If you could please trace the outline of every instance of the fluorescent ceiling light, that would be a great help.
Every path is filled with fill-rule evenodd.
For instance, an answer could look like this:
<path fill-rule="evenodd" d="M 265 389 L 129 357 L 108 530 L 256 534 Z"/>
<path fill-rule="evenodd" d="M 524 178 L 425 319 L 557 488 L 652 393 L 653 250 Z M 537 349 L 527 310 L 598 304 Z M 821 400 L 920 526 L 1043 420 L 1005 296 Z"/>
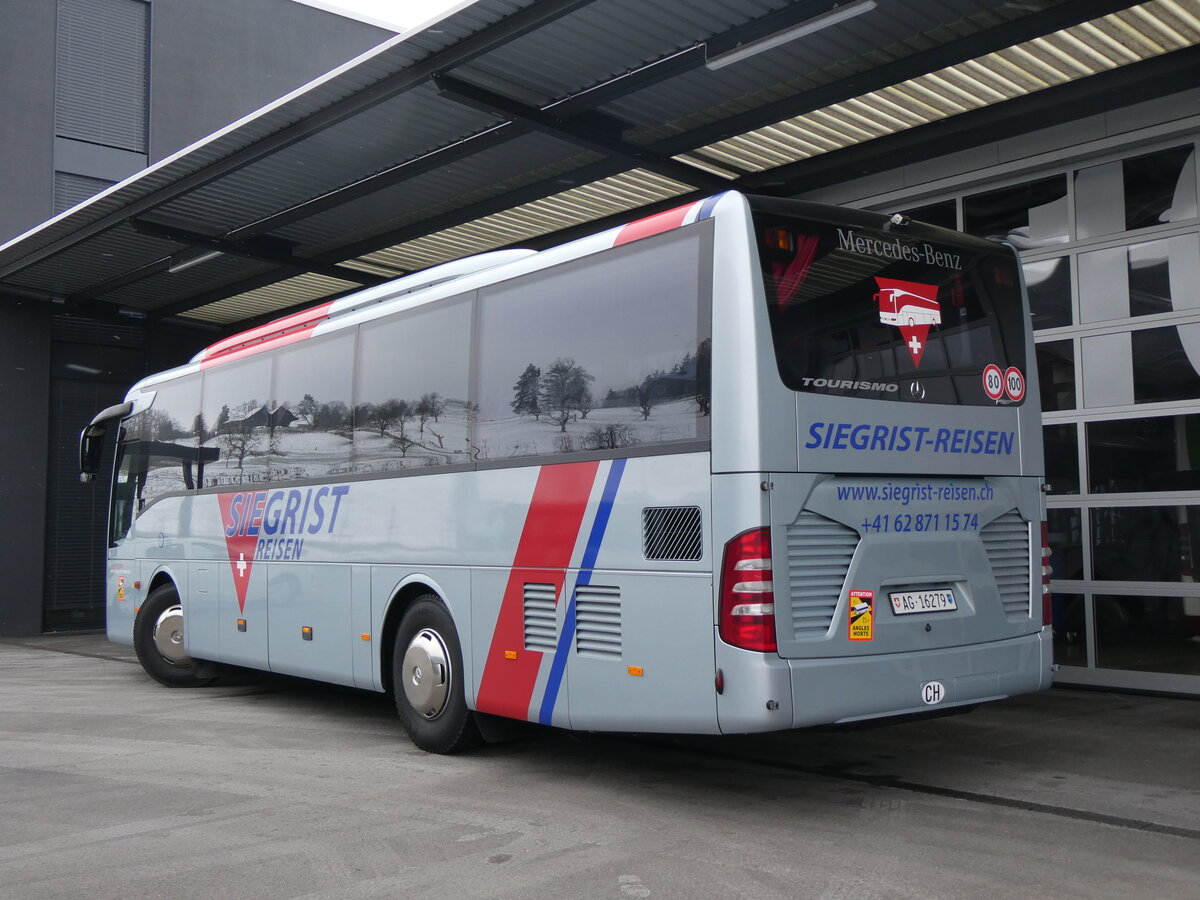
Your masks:
<path fill-rule="evenodd" d="M 201 254 L 197 256 L 180 258 L 172 257 L 172 260 L 168 267 L 167 271 L 172 274 L 184 271 L 190 268 L 212 260 L 223 255 L 221 251 L 212 250 Z"/>
<path fill-rule="evenodd" d="M 876 0 L 859 0 L 837 7 L 794 26 L 745 44 L 707 60 L 705 64 L 709 70 L 716 70 L 832 26 L 877 8 Z"/>

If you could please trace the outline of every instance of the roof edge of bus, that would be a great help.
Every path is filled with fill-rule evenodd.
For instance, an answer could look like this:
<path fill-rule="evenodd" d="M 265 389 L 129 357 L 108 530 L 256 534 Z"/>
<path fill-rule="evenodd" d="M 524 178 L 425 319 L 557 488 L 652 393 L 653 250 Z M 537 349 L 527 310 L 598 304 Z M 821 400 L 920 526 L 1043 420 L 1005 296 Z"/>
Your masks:
<path fill-rule="evenodd" d="M 529 249 L 509 249 L 487 252 L 441 264 L 332 301 L 320 304 L 223 339 L 201 350 L 189 361 L 203 367 L 232 360 L 275 345 L 299 339 L 318 324 L 374 304 L 385 302 L 400 296 L 534 256 L 538 251 Z"/>
<path fill-rule="evenodd" d="M 328 301 L 225 338 L 203 349 L 189 361 L 205 369 L 310 337 L 317 326 L 377 304 L 496 268 L 523 261 L 540 254 L 552 254 L 563 247 L 582 246 L 598 239 L 608 248 L 615 247 L 682 227 L 712 217 L 719 202 L 730 196 L 745 197 L 739 191 L 729 190 L 639 219 L 545 251 L 518 248 L 490 251 L 441 264 L 349 295 L 334 301 Z M 601 249 L 595 246 L 589 252 Z"/>
<path fill-rule="evenodd" d="M 994 252 L 1003 242 L 986 238 L 916 219 L 907 220 L 901 225 L 892 225 L 889 221 L 895 213 L 869 210 L 805 200 L 761 195 L 745 194 L 751 210 L 777 214 L 786 213 L 800 214 L 807 218 L 853 226 L 896 231 L 901 234 L 912 225 L 918 233 L 913 236 L 951 241 L 967 247 L 974 245 L 980 250 L 987 249 Z"/>

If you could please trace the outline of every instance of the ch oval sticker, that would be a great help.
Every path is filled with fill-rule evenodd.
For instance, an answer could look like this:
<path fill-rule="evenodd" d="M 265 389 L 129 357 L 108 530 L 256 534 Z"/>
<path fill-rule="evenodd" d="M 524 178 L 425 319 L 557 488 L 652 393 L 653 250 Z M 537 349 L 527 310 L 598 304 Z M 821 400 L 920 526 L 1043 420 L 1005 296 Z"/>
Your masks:
<path fill-rule="evenodd" d="M 922 685 L 921 692 L 922 699 L 925 705 L 936 705 L 940 703 L 945 699 L 946 693 L 944 685 L 938 681 L 931 681 Z"/>

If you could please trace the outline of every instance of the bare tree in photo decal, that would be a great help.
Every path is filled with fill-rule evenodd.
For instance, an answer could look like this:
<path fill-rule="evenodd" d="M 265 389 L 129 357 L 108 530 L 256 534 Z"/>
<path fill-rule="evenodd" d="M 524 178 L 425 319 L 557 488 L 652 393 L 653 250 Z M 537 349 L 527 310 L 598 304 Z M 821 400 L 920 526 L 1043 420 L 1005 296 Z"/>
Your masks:
<path fill-rule="evenodd" d="M 545 370 L 541 380 L 541 406 L 549 421 L 559 426 L 561 432 L 565 432 L 567 425 L 585 402 L 590 410 L 592 404 L 589 384 L 595 379 L 570 357 L 559 357 Z"/>

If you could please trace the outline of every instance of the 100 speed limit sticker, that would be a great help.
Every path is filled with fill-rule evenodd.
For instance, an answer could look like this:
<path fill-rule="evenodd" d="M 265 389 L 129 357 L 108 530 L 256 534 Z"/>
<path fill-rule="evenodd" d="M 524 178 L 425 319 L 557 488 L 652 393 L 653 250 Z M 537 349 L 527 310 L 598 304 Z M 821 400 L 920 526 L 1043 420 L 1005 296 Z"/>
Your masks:
<path fill-rule="evenodd" d="M 986 396 L 991 400 L 999 402 L 1006 396 L 1012 402 L 1019 402 L 1024 398 L 1026 390 L 1025 378 L 1019 368 L 1012 366 L 1002 371 L 998 365 L 990 364 L 983 370 L 983 385 Z"/>

